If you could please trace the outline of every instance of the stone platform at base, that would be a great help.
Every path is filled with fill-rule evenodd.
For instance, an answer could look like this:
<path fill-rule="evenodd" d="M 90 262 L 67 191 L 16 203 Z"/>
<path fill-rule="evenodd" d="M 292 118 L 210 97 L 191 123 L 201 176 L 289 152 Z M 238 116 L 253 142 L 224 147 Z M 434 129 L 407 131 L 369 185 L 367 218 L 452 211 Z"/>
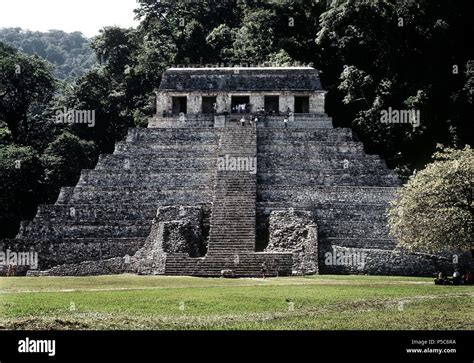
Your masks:
<path fill-rule="evenodd" d="M 165 275 L 181 275 L 198 276 L 217 277 L 221 276 L 236 277 L 262 277 L 264 270 L 267 277 L 284 276 L 292 275 L 293 258 L 292 253 L 274 253 L 256 252 L 254 253 L 238 253 L 231 255 L 227 254 L 223 255 L 211 255 L 203 257 L 192 258 L 184 254 L 174 254 L 166 256 L 165 271 Z"/>

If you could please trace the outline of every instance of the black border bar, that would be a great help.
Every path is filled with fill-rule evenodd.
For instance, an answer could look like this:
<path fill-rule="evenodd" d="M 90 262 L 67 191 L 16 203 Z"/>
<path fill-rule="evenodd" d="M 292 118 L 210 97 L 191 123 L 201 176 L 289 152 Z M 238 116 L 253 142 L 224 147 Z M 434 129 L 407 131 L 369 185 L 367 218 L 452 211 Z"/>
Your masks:
<path fill-rule="evenodd" d="M 143 361 L 151 359 L 156 362 L 173 361 L 268 361 L 310 361 L 314 362 L 327 361 L 383 361 L 474 362 L 474 331 L 469 331 L 0 331 L 0 363 L 7 363 L 11 361 L 110 361 Z M 19 341 L 26 338 L 40 340 L 55 340 L 56 353 L 53 358 L 44 353 L 18 353 Z M 456 353 L 407 353 L 407 349 L 456 349 Z M 415 342 L 425 341 L 427 345 L 421 346 Z"/>

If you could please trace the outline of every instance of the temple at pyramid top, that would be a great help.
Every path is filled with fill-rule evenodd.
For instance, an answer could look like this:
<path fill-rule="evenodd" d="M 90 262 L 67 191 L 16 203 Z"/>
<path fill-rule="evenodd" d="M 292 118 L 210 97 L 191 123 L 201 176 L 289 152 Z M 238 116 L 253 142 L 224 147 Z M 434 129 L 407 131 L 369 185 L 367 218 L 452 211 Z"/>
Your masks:
<path fill-rule="evenodd" d="M 325 93 L 322 89 L 318 71 L 311 67 L 223 67 L 221 68 L 170 68 L 163 73 L 161 84 L 156 92 L 157 96 L 157 114 L 169 115 L 186 114 L 253 113 L 263 111 L 270 113 L 324 113 L 324 97 Z"/>

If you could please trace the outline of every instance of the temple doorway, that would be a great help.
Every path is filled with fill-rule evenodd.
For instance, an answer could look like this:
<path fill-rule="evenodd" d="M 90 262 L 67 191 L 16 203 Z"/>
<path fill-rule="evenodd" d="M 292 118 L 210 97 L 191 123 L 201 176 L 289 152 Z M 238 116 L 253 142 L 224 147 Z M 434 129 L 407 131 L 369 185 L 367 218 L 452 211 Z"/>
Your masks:
<path fill-rule="evenodd" d="M 295 96 L 295 101 L 294 112 L 297 113 L 309 113 L 309 96 Z"/>
<path fill-rule="evenodd" d="M 264 108 L 266 112 L 271 113 L 278 113 L 279 109 L 279 96 L 264 96 Z"/>
<path fill-rule="evenodd" d="M 232 113 L 246 113 L 250 112 L 250 97 L 248 96 L 232 96 L 231 99 L 231 107 Z"/>
<path fill-rule="evenodd" d="M 211 114 L 215 113 L 214 106 L 216 103 L 216 96 L 203 96 L 202 99 L 202 113 L 205 114 Z"/>
<path fill-rule="evenodd" d="M 185 96 L 180 96 L 178 97 L 172 97 L 172 112 L 175 116 L 181 113 L 187 114 L 187 97 Z"/>

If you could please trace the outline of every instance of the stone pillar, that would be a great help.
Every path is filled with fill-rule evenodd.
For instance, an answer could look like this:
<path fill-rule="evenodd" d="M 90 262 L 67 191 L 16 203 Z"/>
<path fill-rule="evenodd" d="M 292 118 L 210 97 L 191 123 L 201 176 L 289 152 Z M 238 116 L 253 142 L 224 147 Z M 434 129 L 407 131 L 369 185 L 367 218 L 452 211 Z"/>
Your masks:
<path fill-rule="evenodd" d="M 162 115 L 164 110 L 165 111 L 171 109 L 171 99 L 167 93 L 159 91 L 157 91 L 156 94 L 156 114 L 158 115 Z"/>
<path fill-rule="evenodd" d="M 201 113 L 202 109 L 202 97 L 200 93 L 193 93 L 195 92 L 191 93 L 187 96 L 187 113 L 190 114 L 196 114 Z"/>
<path fill-rule="evenodd" d="M 283 92 L 280 94 L 279 101 L 279 111 L 282 113 L 286 113 L 288 108 L 289 107 L 293 113 L 294 111 L 294 94 L 290 92 Z"/>
<path fill-rule="evenodd" d="M 219 93 L 216 98 L 217 108 L 217 113 L 223 113 L 226 108 L 227 108 L 227 110 L 230 114 L 231 108 L 231 99 L 229 94 L 225 93 Z"/>
<path fill-rule="evenodd" d="M 310 113 L 324 113 L 325 111 L 325 96 L 326 92 L 324 91 L 317 91 L 310 95 L 309 102 Z"/>
<path fill-rule="evenodd" d="M 251 112 L 256 112 L 260 107 L 264 108 L 264 95 L 262 94 L 256 94 L 252 93 L 250 96 L 250 103 L 252 106 Z"/>

